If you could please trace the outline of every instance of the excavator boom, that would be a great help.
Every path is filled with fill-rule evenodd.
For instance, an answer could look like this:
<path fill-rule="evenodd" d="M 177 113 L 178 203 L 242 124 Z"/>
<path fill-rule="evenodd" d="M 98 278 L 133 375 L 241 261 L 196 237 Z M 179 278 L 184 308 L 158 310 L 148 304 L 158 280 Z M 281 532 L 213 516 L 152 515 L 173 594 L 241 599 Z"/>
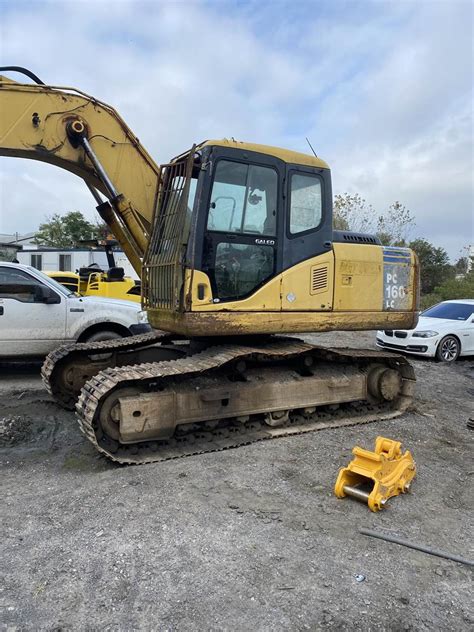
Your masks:
<path fill-rule="evenodd" d="M 114 233 L 138 274 L 141 275 L 141 261 L 147 246 L 160 185 L 160 169 L 123 120 L 113 108 L 82 92 L 72 88 L 18 83 L 0 74 L 0 155 L 38 160 L 66 169 L 82 178 L 94 193 L 97 201 L 101 202 L 99 190 L 109 201 L 99 205 L 99 212 Z M 85 137 L 88 148 L 81 142 Z M 84 133 L 81 139 L 81 125 Z"/>

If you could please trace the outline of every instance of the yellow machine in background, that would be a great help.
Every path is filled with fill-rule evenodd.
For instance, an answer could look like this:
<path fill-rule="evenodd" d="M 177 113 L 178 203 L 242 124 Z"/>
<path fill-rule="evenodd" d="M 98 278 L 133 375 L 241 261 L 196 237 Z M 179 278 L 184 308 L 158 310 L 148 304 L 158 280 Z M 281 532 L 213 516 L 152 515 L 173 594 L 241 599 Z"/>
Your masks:
<path fill-rule="evenodd" d="M 141 303 L 141 282 L 124 275 L 124 268 L 116 266 L 113 248 L 117 245 L 117 241 L 109 238 L 102 240 L 82 240 L 77 244 L 95 249 L 99 248 L 104 249 L 108 263 L 108 270 L 103 270 L 96 264 L 80 268 L 78 272 L 68 272 L 62 271 L 46 272 L 46 274 L 60 283 L 68 289 L 84 296 L 96 296 L 137 302 Z"/>
<path fill-rule="evenodd" d="M 161 331 L 147 336 L 61 349 L 48 357 L 43 368 L 44 382 L 61 405 L 77 409 L 82 430 L 98 450 L 120 463 L 140 463 L 237 446 L 256 440 L 319 429 L 321 413 L 332 418 L 330 427 L 398 415 L 411 402 L 414 372 L 407 359 L 380 351 L 328 349 L 281 334 L 343 330 L 408 329 L 416 325 L 418 305 L 418 261 L 411 249 L 383 247 L 375 236 L 333 230 L 331 176 L 328 165 L 321 158 L 274 147 L 230 140 L 212 140 L 195 145 L 166 164 L 159 167 L 113 108 L 79 91 L 43 85 L 33 73 L 20 69 L 37 83 L 25 85 L 0 76 L 0 154 L 44 161 L 68 170 L 83 178 L 98 203 L 97 209 L 142 280 L 142 299 L 152 326 Z"/>
<path fill-rule="evenodd" d="M 94 271 L 90 270 L 87 275 L 78 273 L 57 271 L 51 272 L 46 272 L 46 274 L 60 283 L 68 289 L 84 296 L 97 296 L 123 300 L 127 300 L 140 303 L 141 299 L 140 285 L 135 282 L 132 278 L 123 276 L 118 272 L 116 278 L 107 271 Z"/>

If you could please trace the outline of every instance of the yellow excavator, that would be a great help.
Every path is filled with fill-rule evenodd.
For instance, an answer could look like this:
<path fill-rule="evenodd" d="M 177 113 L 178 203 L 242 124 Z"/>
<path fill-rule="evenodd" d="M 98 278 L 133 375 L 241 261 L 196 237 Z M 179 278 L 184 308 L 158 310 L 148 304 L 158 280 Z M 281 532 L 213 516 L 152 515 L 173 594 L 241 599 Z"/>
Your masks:
<path fill-rule="evenodd" d="M 83 177 L 98 204 L 97 208 L 142 280 L 142 300 L 155 333 L 116 340 L 62 347 L 48 356 L 41 370 L 46 387 L 62 406 L 76 409 L 81 429 L 99 451 L 118 463 L 145 463 L 235 447 L 262 440 L 397 416 L 410 405 L 415 378 L 413 369 L 405 358 L 383 351 L 324 348 L 304 341 L 293 334 L 339 330 L 406 329 L 416 325 L 418 305 L 418 261 L 410 249 L 383 247 L 375 236 L 333 230 L 331 180 L 329 166 L 318 157 L 273 147 L 228 140 L 209 140 L 195 145 L 169 162 L 159 167 L 113 108 L 75 89 L 45 85 L 32 72 L 18 67 L 3 67 L 0 71 L 21 71 L 35 83 L 19 83 L 0 76 L 0 154 L 44 161 Z"/>
<path fill-rule="evenodd" d="M 81 240 L 77 245 L 89 247 L 94 249 L 103 248 L 107 258 L 108 270 L 102 270 L 98 264 L 92 264 L 86 267 L 82 267 L 76 272 L 54 271 L 45 273 L 71 291 L 86 296 L 95 296 L 136 302 L 141 303 L 141 283 L 126 275 L 123 267 L 116 266 L 113 248 L 117 243 L 115 239 L 100 240 Z"/>

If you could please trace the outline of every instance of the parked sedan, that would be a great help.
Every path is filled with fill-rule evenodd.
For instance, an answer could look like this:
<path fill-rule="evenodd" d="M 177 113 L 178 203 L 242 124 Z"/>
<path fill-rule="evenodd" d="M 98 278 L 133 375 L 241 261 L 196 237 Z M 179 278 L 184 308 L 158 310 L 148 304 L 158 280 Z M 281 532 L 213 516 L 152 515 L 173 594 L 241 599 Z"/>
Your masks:
<path fill-rule="evenodd" d="M 436 358 L 441 361 L 448 362 L 453 362 L 460 356 L 474 355 L 474 300 L 469 299 L 444 301 L 426 310 L 421 314 L 416 328 L 412 330 L 386 330 L 377 332 L 376 342 L 377 346 L 413 354 Z"/>

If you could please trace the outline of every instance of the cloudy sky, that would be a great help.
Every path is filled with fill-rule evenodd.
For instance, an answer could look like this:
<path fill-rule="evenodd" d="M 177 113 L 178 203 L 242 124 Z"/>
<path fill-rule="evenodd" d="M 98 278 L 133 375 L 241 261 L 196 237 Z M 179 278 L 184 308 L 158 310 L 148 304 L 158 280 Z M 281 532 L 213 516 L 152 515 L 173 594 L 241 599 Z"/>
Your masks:
<path fill-rule="evenodd" d="M 212 1 L 44 1 L 0 0 L 0 65 L 22 65 L 34 71 L 46 84 L 74 86 L 114 106 L 158 162 L 164 162 L 202 139 L 224 136 L 308 152 L 305 136 L 332 168 L 334 193 L 358 192 L 381 213 L 396 199 L 412 210 L 417 225 L 412 235 L 424 237 L 445 248 L 455 260 L 464 246 L 474 242 L 473 211 L 473 49 L 473 3 L 469 0 L 395 1 L 298 0 Z M 33 231 L 48 214 L 80 210 L 93 219 L 95 203 L 81 180 L 54 167 L 24 160 L 0 158 L 0 233 Z"/>

